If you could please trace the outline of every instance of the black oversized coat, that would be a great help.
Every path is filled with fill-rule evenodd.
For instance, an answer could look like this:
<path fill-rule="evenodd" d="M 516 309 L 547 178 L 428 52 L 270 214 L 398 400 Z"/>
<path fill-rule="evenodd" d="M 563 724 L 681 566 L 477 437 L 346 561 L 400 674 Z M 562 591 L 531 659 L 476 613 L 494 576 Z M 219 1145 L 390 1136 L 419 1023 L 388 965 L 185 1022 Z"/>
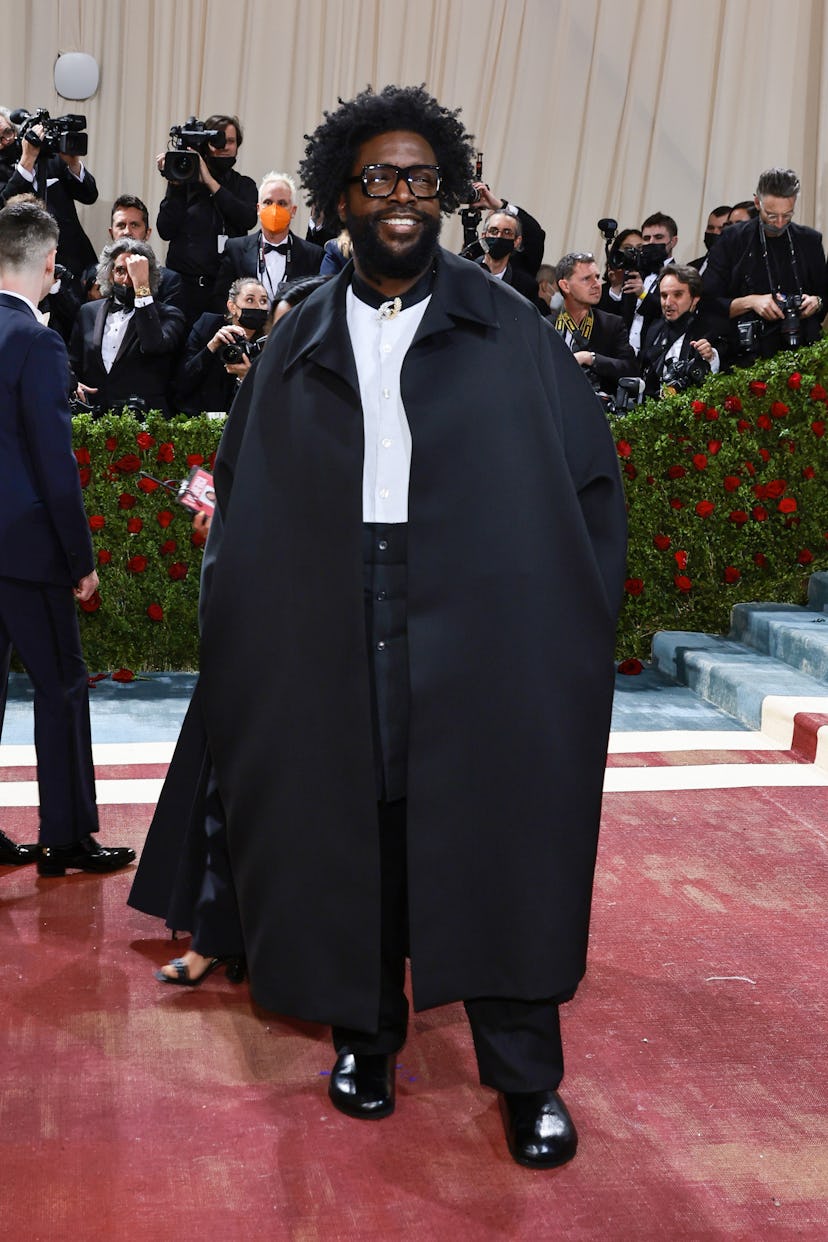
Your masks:
<path fill-rule="evenodd" d="M 543 997 L 575 988 L 583 973 L 613 681 L 613 639 L 624 574 L 626 518 L 615 450 L 601 407 L 562 341 L 528 302 L 465 261 L 442 252 L 434 292 L 402 368 L 402 395 L 413 439 L 408 522 L 408 633 L 411 693 L 408 792 L 409 929 L 415 1007 L 478 996 Z M 229 840 L 254 996 L 261 1004 L 286 1014 L 371 1030 L 376 1022 L 380 969 L 379 861 L 361 559 L 363 426 L 356 370 L 344 317 L 350 266 L 278 325 L 262 357 L 250 400 L 231 413 L 215 468 L 221 524 L 211 535 L 211 571 L 203 605 L 201 692 L 209 744 L 228 818 Z"/>

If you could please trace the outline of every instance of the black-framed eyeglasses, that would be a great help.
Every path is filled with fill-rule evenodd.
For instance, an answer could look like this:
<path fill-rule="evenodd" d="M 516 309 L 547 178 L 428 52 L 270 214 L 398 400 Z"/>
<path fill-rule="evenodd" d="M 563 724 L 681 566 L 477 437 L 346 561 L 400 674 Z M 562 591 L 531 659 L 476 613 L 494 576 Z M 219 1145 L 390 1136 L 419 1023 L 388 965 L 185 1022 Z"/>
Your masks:
<path fill-rule="evenodd" d="M 437 197 L 441 184 L 440 167 L 432 165 L 415 165 L 403 168 L 387 164 L 372 164 L 364 166 L 360 174 L 349 178 L 348 184 L 361 183 L 363 194 L 371 198 L 383 198 L 390 197 L 396 189 L 400 179 L 404 180 L 413 196 L 422 199 L 432 199 Z"/>

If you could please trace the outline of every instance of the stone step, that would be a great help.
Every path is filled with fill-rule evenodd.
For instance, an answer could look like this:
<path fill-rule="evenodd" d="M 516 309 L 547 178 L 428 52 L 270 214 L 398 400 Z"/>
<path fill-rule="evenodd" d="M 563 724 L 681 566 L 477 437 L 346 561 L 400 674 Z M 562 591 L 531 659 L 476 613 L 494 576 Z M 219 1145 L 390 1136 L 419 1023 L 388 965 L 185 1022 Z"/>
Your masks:
<path fill-rule="evenodd" d="M 690 632 L 665 631 L 655 634 L 653 642 L 653 663 L 660 672 L 691 688 L 697 695 L 720 708 L 749 727 L 764 732 L 786 748 L 794 750 L 801 759 L 828 768 L 828 683 L 735 639 Z"/>
<path fill-rule="evenodd" d="M 733 607 L 730 638 L 761 654 L 767 655 L 828 686 L 828 613 L 804 607 L 766 603 L 743 603 Z"/>

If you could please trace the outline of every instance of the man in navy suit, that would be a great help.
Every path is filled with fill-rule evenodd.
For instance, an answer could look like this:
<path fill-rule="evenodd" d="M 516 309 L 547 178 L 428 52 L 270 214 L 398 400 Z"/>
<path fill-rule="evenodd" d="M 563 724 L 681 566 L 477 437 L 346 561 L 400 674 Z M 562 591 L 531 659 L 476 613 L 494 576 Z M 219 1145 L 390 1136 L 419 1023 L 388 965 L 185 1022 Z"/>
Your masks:
<path fill-rule="evenodd" d="M 19 846 L 0 833 L 0 863 L 15 865 L 36 860 L 40 876 L 63 876 L 68 868 L 101 873 L 116 870 L 134 860 L 133 849 L 101 847 L 94 839 L 98 824 L 89 717 L 87 672 L 83 659 L 74 600 L 88 601 L 99 587 L 72 443 L 71 419 L 67 401 L 68 361 L 62 338 L 41 323 L 36 307 L 53 283 L 59 228 L 50 214 L 37 203 L 21 202 L 0 210 L 0 674 L 6 674 L 11 648 L 16 649 L 33 682 L 40 813 L 38 846 Z"/>

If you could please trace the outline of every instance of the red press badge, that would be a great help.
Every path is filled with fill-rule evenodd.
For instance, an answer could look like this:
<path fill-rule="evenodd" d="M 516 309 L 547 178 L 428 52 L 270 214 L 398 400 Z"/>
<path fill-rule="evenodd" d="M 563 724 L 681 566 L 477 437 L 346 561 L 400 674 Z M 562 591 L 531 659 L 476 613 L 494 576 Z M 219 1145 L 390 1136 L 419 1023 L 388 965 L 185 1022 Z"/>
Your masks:
<path fill-rule="evenodd" d="M 215 495 L 213 475 L 209 471 L 197 466 L 192 468 L 187 478 L 182 481 L 177 493 L 177 500 L 189 510 L 195 513 L 201 512 L 209 514 L 213 513 L 215 506 Z"/>

